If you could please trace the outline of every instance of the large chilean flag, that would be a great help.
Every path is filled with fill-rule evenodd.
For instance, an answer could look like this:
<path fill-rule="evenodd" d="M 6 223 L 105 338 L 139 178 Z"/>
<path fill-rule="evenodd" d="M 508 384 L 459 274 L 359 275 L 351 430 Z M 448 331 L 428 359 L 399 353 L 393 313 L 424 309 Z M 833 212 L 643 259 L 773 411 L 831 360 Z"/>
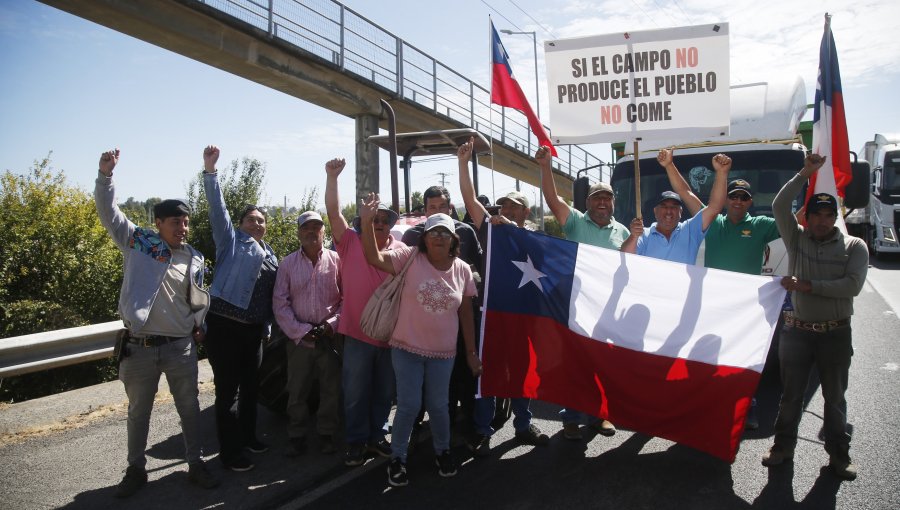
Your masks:
<path fill-rule="evenodd" d="M 509 62 L 507 53 L 492 22 L 490 23 L 492 42 L 492 76 L 491 99 L 492 103 L 518 110 L 526 116 L 531 130 L 535 135 L 540 145 L 549 147 L 553 156 L 557 156 L 557 152 L 537 115 L 531 107 L 517 80 L 514 76 Z"/>
<path fill-rule="evenodd" d="M 506 397 L 527 397 L 552 402 L 612 421 L 616 425 L 690 446 L 730 462 L 735 458 L 748 407 L 758 384 L 785 293 L 776 278 L 728 272 L 660 260 L 567 241 L 509 226 L 493 227 L 489 235 L 482 345 L 483 374 L 480 383 L 481 394 Z"/>
<path fill-rule="evenodd" d="M 828 158 L 825 167 L 811 177 L 807 192 L 806 201 L 814 193 L 826 193 L 843 197 L 845 188 L 852 178 L 849 151 L 850 153 L 839 66 L 834 40 L 830 25 L 830 16 L 826 14 L 825 28 L 820 47 L 820 58 L 814 108 L 813 139 L 813 152 Z M 829 167 L 833 168 L 833 172 L 824 171 Z"/>

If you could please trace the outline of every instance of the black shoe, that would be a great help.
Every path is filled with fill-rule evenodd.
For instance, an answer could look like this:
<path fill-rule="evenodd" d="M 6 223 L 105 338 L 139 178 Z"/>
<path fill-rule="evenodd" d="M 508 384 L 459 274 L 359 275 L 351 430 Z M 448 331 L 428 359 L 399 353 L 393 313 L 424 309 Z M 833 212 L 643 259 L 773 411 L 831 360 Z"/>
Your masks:
<path fill-rule="evenodd" d="M 307 447 L 306 443 L 305 438 L 290 438 L 289 443 L 285 451 L 284 456 L 291 458 L 298 457 L 304 455 L 307 451 Z"/>
<path fill-rule="evenodd" d="M 324 435 L 320 435 L 320 453 L 328 455 L 335 453 L 336 449 L 334 444 L 332 435 L 322 434 Z"/>
<path fill-rule="evenodd" d="M 237 455 L 237 456 L 227 460 L 221 460 L 225 468 L 237 472 L 243 472 L 251 470 L 256 466 L 245 457 L 241 455 Z"/>
<path fill-rule="evenodd" d="M 393 458 L 387 469 L 388 473 L 388 481 L 391 486 L 398 487 L 408 485 L 408 479 L 406 467 L 406 464 L 401 461 L 400 458 Z"/>
<path fill-rule="evenodd" d="M 439 475 L 443 477 L 451 477 L 457 475 L 457 465 L 450 451 L 445 449 L 441 454 L 437 456 L 435 460 L 439 470 Z"/>
<path fill-rule="evenodd" d="M 377 441 L 370 441 L 366 446 L 366 451 L 375 455 L 383 457 L 390 457 L 392 452 L 391 445 L 386 439 L 382 438 Z"/>
<path fill-rule="evenodd" d="M 191 483 L 205 489 L 211 489 L 219 486 L 220 481 L 211 474 L 202 460 L 189 464 L 188 478 Z"/>
<path fill-rule="evenodd" d="M 530 424 L 527 429 L 515 432 L 515 439 L 522 443 L 531 445 L 542 446 L 549 444 L 549 436 L 541 432 L 534 424 Z"/>
<path fill-rule="evenodd" d="M 125 475 L 122 480 L 118 485 L 115 494 L 116 498 L 126 498 L 131 496 L 134 494 L 146 484 L 148 479 L 146 471 L 144 468 L 133 466 L 129 466 L 126 470 Z"/>
<path fill-rule="evenodd" d="M 490 455 L 490 436 L 479 434 L 475 434 L 467 443 L 467 448 L 472 452 L 475 457 L 485 457 Z"/>
<path fill-rule="evenodd" d="M 269 446 L 262 442 L 257 439 L 253 439 L 244 447 L 252 453 L 263 453 L 269 451 Z"/>
<path fill-rule="evenodd" d="M 362 442 L 357 444 L 351 444 L 345 454 L 344 459 L 344 464 L 347 466 L 357 466 L 362 465 L 365 461 L 366 446 Z"/>

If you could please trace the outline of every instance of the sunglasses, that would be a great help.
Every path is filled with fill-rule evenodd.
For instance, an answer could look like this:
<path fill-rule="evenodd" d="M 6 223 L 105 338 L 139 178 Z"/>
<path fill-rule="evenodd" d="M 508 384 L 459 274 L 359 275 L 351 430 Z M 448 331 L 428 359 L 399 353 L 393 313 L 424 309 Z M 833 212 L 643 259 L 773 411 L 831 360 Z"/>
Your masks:
<path fill-rule="evenodd" d="M 439 237 L 445 239 L 451 238 L 452 234 L 445 230 L 437 231 L 439 230 L 431 230 L 426 233 L 427 237 L 435 238 Z"/>
<path fill-rule="evenodd" d="M 734 200 L 739 200 L 743 202 L 745 202 L 751 200 L 750 196 L 744 193 L 736 193 L 728 196 L 729 199 Z"/>

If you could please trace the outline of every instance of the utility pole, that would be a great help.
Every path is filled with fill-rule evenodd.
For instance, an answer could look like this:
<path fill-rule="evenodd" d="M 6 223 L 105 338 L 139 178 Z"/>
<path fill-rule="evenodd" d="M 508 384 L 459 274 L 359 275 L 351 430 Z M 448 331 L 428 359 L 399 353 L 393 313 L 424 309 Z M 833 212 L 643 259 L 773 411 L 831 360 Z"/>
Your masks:
<path fill-rule="evenodd" d="M 434 175 L 438 175 L 441 176 L 441 185 L 442 187 L 446 187 L 446 177 L 454 174 L 450 173 L 444 172 L 438 172 Z"/>

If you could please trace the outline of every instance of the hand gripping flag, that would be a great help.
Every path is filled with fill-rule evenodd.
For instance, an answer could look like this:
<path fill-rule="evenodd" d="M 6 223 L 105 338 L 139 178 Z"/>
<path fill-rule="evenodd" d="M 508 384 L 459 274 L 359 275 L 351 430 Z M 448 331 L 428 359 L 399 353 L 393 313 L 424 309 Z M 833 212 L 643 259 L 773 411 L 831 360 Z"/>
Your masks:
<path fill-rule="evenodd" d="M 498 34 L 491 21 L 492 45 L 492 76 L 491 99 L 492 103 L 518 110 L 526 116 L 531 130 L 535 135 L 540 145 L 549 147 L 553 156 L 557 156 L 557 152 L 537 115 L 533 110 L 527 100 L 523 91 L 514 76 L 508 60 L 508 55 L 500 40 Z"/>
<path fill-rule="evenodd" d="M 479 389 L 484 396 L 527 397 L 552 402 L 612 421 L 619 426 L 687 445 L 730 462 L 735 458 L 749 405 L 758 384 L 785 294 L 777 278 L 723 271 L 665 261 L 567 241 L 509 226 L 496 226 L 489 234 L 482 340 L 483 373 Z"/>
<path fill-rule="evenodd" d="M 843 197 L 845 188 L 852 178 L 852 172 L 849 153 L 849 146 L 839 67 L 834 40 L 830 25 L 830 16 L 826 14 L 825 28 L 820 47 L 820 59 L 814 107 L 813 132 L 813 143 L 812 152 L 827 157 L 826 165 L 810 178 L 805 204 L 814 193 L 825 193 Z M 828 168 L 834 169 L 829 173 Z"/>

